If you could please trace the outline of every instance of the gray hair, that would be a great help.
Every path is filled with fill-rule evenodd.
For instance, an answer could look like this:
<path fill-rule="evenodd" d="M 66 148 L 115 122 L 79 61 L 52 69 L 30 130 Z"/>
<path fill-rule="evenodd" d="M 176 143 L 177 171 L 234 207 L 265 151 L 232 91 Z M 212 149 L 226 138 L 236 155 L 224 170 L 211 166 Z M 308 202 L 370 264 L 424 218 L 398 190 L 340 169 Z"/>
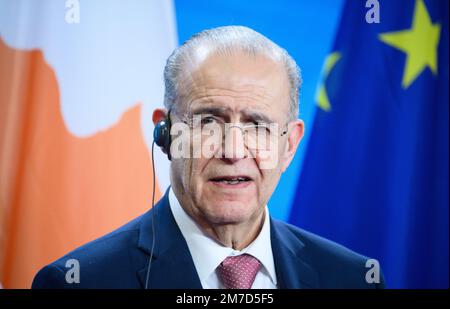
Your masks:
<path fill-rule="evenodd" d="M 259 55 L 267 56 L 275 61 L 282 63 L 286 71 L 290 85 L 290 102 L 289 119 L 293 120 L 298 118 L 299 108 L 299 92 L 301 84 L 301 75 L 300 70 L 295 61 L 285 50 L 261 34 L 247 27 L 241 26 L 225 26 L 202 31 L 194 35 L 173 51 L 167 60 L 164 72 L 165 91 L 164 104 L 166 108 L 171 109 L 176 102 L 178 97 L 181 74 L 186 71 L 186 67 L 189 62 L 193 63 L 192 58 L 196 51 L 201 50 L 203 46 L 209 52 L 217 52 L 223 54 L 230 54 L 234 51 L 239 50 L 254 56 Z"/>

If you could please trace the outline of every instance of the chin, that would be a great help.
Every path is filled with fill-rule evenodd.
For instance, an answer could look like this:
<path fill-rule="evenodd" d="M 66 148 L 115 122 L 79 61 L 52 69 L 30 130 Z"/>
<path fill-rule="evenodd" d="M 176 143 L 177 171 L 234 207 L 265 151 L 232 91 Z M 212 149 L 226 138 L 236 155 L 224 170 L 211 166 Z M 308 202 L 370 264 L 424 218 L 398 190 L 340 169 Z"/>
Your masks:
<path fill-rule="evenodd" d="M 208 221 L 215 224 L 237 224 L 246 222 L 252 219 L 252 218 L 257 211 L 257 206 L 251 206 L 250 208 L 248 203 L 238 202 L 234 201 L 232 202 L 218 202 L 209 204 L 205 208 L 205 215 Z"/>

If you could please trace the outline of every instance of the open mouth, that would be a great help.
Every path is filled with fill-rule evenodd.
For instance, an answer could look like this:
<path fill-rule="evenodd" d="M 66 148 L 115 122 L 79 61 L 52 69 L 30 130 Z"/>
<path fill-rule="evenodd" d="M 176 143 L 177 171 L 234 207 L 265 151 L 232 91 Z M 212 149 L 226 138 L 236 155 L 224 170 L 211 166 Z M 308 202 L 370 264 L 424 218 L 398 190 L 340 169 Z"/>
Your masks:
<path fill-rule="evenodd" d="M 249 177 L 245 176 L 221 176 L 219 177 L 215 177 L 211 179 L 211 181 L 218 184 L 235 185 L 247 183 L 253 180 Z"/>

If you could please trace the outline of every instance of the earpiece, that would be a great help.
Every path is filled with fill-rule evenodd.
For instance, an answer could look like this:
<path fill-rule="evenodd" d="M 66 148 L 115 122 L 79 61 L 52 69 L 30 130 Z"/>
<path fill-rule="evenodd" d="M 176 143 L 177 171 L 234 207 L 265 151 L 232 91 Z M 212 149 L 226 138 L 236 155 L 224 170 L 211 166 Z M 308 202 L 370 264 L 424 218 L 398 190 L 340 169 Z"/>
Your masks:
<path fill-rule="evenodd" d="M 171 127 L 170 114 L 170 109 L 167 116 L 167 117 L 156 124 L 154 129 L 153 136 L 155 142 L 167 155 L 169 160 L 171 160 L 170 150 L 171 138 L 170 131 Z"/>
<path fill-rule="evenodd" d="M 154 151 L 154 147 L 155 143 L 162 148 L 167 155 L 169 160 L 171 160 L 170 149 L 171 140 L 170 131 L 171 127 L 170 116 L 170 109 L 167 116 L 167 117 L 156 124 L 154 129 L 153 136 L 154 139 L 152 143 L 152 157 L 151 155 L 153 178 L 152 203 L 152 211 L 151 215 L 152 225 L 152 245 L 149 257 L 146 277 L 145 286 L 144 288 L 147 289 L 148 287 L 154 250 L 156 239 L 156 235 L 155 222 L 157 219 L 157 209 L 154 209 L 155 201 L 155 190 L 156 178 L 155 174 Z"/>

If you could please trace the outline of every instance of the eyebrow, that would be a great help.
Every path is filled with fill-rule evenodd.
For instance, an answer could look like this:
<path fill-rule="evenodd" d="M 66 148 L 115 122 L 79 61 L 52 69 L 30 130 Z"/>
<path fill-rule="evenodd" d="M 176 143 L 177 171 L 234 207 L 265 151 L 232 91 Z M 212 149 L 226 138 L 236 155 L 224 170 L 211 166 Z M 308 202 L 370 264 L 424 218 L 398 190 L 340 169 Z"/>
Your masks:
<path fill-rule="evenodd" d="M 226 107 L 225 107 L 203 106 L 205 107 L 200 107 L 193 109 L 192 114 L 209 114 L 221 116 L 228 116 L 227 112 L 231 112 L 231 109 Z M 241 111 L 244 116 L 246 120 L 256 121 L 266 123 L 273 123 L 274 121 L 266 115 L 263 113 L 257 111 L 247 110 Z"/>
<path fill-rule="evenodd" d="M 191 112 L 192 115 L 199 114 L 204 114 L 221 115 L 225 115 L 228 113 L 226 112 L 230 110 L 229 108 L 209 106 L 203 106 L 205 107 L 201 107 L 193 109 Z"/>
<path fill-rule="evenodd" d="M 255 111 L 249 110 L 244 110 L 243 113 L 245 116 L 245 118 L 260 122 L 267 123 L 267 124 L 272 123 L 274 123 L 274 121 L 268 117 L 268 116 L 263 113 Z"/>

